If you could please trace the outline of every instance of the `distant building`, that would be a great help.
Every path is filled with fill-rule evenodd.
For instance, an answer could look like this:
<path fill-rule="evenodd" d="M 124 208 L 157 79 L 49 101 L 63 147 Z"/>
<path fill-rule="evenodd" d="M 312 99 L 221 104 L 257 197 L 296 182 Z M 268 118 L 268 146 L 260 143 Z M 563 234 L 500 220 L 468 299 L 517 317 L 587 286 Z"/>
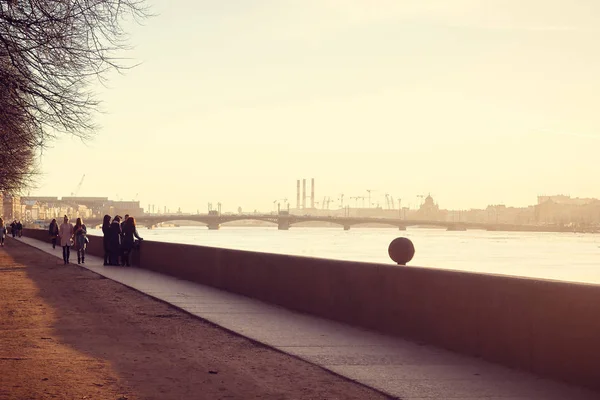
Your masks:
<path fill-rule="evenodd" d="M 140 216 L 144 214 L 144 209 L 140 207 L 139 201 L 117 201 L 109 200 L 108 197 L 82 197 L 66 196 L 61 198 L 44 196 L 28 196 L 20 198 L 20 202 L 13 207 L 7 197 L 5 209 L 18 209 L 19 211 L 12 214 L 19 214 L 21 218 L 29 221 L 36 220 L 49 220 L 53 218 L 62 218 L 63 214 L 69 216 L 71 219 L 79 217 L 84 219 L 97 218 L 101 218 L 106 214 L 113 216 L 118 214 L 122 216 L 126 214 L 136 216 Z M 10 217 L 13 219 L 17 217 Z"/>
<path fill-rule="evenodd" d="M 508 207 L 504 205 L 491 205 L 486 208 L 485 212 L 487 213 L 487 223 L 498 224 L 530 225 L 535 223 L 535 209 L 533 206 L 525 207 Z"/>
<path fill-rule="evenodd" d="M 591 198 L 572 198 L 566 195 L 555 195 L 549 196 L 543 195 L 538 197 L 538 205 L 548 202 L 552 202 L 557 204 L 574 205 L 582 205 L 589 204 L 593 202 L 597 201 L 597 199 Z"/>
<path fill-rule="evenodd" d="M 134 217 L 144 215 L 144 209 L 140 207 L 140 201 L 110 201 L 108 204 L 108 209 L 106 213 L 107 214 L 112 216 L 117 215 L 123 216 L 127 214 Z"/>
<path fill-rule="evenodd" d="M 10 221 L 21 218 L 21 206 L 20 197 L 12 195 L 4 194 L 2 197 L 2 214 L 5 221 Z"/>
<path fill-rule="evenodd" d="M 440 210 L 438 205 L 434 201 L 432 197 L 429 194 L 425 199 L 423 203 L 417 211 L 416 214 L 416 218 L 421 220 L 432 221 L 442 221 L 446 219 L 444 213 Z"/>
<path fill-rule="evenodd" d="M 22 202 L 27 202 L 31 201 L 36 202 L 53 204 L 51 203 L 57 203 L 60 201 L 58 197 L 37 196 L 36 196 L 21 196 Z"/>
<path fill-rule="evenodd" d="M 600 200 L 592 198 L 570 198 L 569 196 L 560 195 L 556 196 L 538 196 L 538 203 L 535 207 L 535 217 L 536 223 L 544 225 L 577 226 L 596 225 L 600 224 Z"/>

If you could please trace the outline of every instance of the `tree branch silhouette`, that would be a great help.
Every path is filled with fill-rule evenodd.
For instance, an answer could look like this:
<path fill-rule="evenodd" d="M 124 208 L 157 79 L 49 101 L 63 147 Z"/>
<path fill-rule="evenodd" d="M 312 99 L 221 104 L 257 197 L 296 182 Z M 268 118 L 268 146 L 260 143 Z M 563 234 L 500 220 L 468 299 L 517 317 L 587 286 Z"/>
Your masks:
<path fill-rule="evenodd" d="M 0 190 L 11 192 L 27 186 L 35 174 L 35 154 L 60 134 L 69 134 L 85 140 L 93 136 L 96 129 L 93 119 L 100 103 L 90 87 L 95 78 L 104 84 L 108 71 L 122 71 L 131 67 L 117 56 L 120 51 L 128 49 L 128 36 L 122 24 L 129 19 L 139 22 L 150 15 L 144 0 L 0 0 L 0 159 L 2 167 L 0 174 Z"/>

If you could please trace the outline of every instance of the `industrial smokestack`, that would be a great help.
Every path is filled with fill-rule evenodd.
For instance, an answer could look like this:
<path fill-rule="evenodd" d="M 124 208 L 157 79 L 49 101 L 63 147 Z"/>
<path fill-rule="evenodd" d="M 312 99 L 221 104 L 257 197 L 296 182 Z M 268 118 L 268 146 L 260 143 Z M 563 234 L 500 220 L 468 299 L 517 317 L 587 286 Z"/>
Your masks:
<path fill-rule="evenodd" d="M 313 177 L 311 180 L 311 208 L 314 209 L 315 205 L 315 181 Z"/>
<path fill-rule="evenodd" d="M 302 192 L 302 207 L 303 209 L 306 208 L 306 179 L 303 179 L 302 185 L 303 183 Z"/>
<path fill-rule="evenodd" d="M 297 183 L 297 199 L 296 208 L 299 209 L 300 207 L 300 198 L 301 194 L 300 189 L 300 181 L 298 178 Z"/>

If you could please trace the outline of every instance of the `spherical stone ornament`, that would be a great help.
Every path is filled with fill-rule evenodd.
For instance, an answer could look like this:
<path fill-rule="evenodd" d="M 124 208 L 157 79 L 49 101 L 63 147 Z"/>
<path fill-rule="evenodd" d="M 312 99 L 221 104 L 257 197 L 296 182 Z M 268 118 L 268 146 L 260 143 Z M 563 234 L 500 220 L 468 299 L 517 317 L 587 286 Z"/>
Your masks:
<path fill-rule="evenodd" d="M 415 249 L 412 241 L 407 238 L 403 237 L 398 237 L 391 242 L 388 249 L 388 253 L 391 259 L 399 265 L 406 265 L 413 257 L 415 253 Z"/>

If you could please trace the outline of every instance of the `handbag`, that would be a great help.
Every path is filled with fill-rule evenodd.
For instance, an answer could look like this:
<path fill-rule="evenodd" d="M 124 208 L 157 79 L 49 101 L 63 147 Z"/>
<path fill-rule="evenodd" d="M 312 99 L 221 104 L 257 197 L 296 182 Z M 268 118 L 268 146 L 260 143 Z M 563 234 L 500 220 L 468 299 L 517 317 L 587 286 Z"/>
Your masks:
<path fill-rule="evenodd" d="M 88 244 L 90 242 L 87 236 L 85 236 L 84 239 L 85 239 L 85 243 Z"/>

